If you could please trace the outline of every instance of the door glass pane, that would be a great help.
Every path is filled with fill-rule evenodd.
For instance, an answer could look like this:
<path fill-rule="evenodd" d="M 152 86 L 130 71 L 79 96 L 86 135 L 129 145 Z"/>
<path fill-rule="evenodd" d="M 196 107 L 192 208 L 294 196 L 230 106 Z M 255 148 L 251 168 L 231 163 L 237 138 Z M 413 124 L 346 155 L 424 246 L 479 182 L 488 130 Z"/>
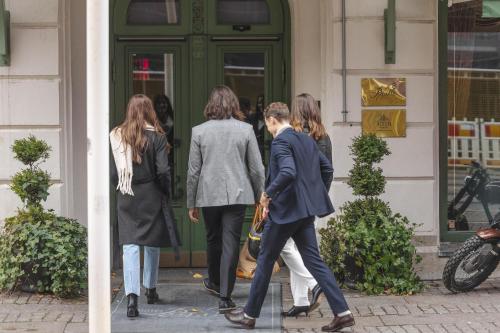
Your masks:
<path fill-rule="evenodd" d="M 239 98 L 241 112 L 245 113 L 246 121 L 253 126 L 258 141 L 262 156 L 264 156 L 264 141 L 265 125 L 263 115 L 265 100 L 265 53 L 224 53 L 224 83 L 232 89 Z"/>
<path fill-rule="evenodd" d="M 270 11 L 266 0 L 217 0 L 217 24 L 270 24 Z"/>
<path fill-rule="evenodd" d="M 180 23 L 180 5 L 179 0 L 132 0 L 129 5 L 127 13 L 127 23 L 131 25 L 155 25 L 178 24 Z"/>
<path fill-rule="evenodd" d="M 132 64 L 133 68 L 132 75 L 132 94 L 143 94 L 148 96 L 153 101 L 156 113 L 159 119 L 161 126 L 166 134 L 169 145 L 174 146 L 174 111 L 173 107 L 174 103 L 174 55 L 170 53 L 161 54 L 159 53 L 140 53 L 132 54 Z M 169 158 L 169 162 L 171 169 L 172 188 L 174 188 L 174 157 L 175 149 L 170 149 Z"/>
<path fill-rule="evenodd" d="M 448 196 L 449 202 L 458 195 L 460 190 L 464 185 L 464 178 L 469 172 L 469 167 L 472 161 L 480 162 L 492 179 L 500 179 L 500 5 L 496 5 L 497 11 L 491 11 L 487 4 L 492 2 L 480 0 L 451 2 L 448 11 L 448 175 Z M 488 217 L 480 201 L 475 197 L 462 214 L 459 206 L 467 201 L 467 195 L 460 200 L 459 205 L 455 205 L 448 210 L 448 230 L 475 230 L 488 225 Z M 491 205 L 491 214 L 495 215 L 499 210 L 498 205 Z"/>

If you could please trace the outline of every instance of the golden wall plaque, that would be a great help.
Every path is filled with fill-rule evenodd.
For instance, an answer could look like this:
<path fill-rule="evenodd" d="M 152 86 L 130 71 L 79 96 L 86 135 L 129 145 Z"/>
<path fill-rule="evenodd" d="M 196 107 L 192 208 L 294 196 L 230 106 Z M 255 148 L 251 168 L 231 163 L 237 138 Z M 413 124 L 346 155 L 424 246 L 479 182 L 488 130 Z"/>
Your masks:
<path fill-rule="evenodd" d="M 361 92 L 362 106 L 406 106 L 406 78 L 363 78 L 361 81 Z"/>
<path fill-rule="evenodd" d="M 406 137 L 406 110 L 388 109 L 372 109 L 368 110 L 362 110 L 362 134 L 375 134 L 379 137 Z"/>

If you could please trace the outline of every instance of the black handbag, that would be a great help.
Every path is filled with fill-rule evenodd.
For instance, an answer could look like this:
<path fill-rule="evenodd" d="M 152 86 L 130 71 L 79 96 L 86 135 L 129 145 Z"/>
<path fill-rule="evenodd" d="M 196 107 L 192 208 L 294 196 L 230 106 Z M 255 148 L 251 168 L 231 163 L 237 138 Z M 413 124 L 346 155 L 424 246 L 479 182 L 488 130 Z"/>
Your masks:
<path fill-rule="evenodd" d="M 256 205 L 254 217 L 249 231 L 248 238 L 248 250 L 250 255 L 256 260 L 258 257 L 260 249 L 262 233 L 264 228 L 263 209 L 260 205 Z"/>

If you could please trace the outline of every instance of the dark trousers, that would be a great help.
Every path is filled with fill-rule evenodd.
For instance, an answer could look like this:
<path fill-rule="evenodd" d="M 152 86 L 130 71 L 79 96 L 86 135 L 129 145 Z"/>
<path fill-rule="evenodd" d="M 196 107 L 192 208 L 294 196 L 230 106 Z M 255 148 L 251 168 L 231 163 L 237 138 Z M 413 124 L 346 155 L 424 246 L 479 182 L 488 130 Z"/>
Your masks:
<path fill-rule="evenodd" d="M 206 228 L 208 273 L 210 281 L 214 284 L 220 286 L 220 291 L 221 297 L 230 297 L 235 285 L 236 276 L 236 272 L 239 256 L 239 247 L 246 206 L 244 205 L 230 205 L 228 206 L 208 207 L 202 208 L 203 215 Z"/>
<path fill-rule="evenodd" d="M 265 226 L 261 242 L 261 247 L 257 263 L 256 271 L 252 283 L 249 297 L 244 310 L 247 315 L 255 318 L 259 317 L 262 305 L 266 296 L 272 273 L 273 265 L 278 258 L 287 240 L 292 237 L 300 253 L 306 267 L 316 280 L 322 289 L 327 300 L 334 314 L 338 314 L 348 310 L 348 306 L 333 274 L 320 257 L 314 225 L 314 217 L 310 217 L 293 223 L 285 224 L 277 224 L 267 220 Z"/>

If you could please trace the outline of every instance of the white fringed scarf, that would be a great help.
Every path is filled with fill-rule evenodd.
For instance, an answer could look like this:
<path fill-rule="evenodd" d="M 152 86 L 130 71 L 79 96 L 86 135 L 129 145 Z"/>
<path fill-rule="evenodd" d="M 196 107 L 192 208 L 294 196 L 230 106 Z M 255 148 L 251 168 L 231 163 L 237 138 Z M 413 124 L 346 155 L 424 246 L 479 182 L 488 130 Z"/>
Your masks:
<path fill-rule="evenodd" d="M 117 188 L 123 195 L 127 194 L 131 196 L 135 196 L 134 195 L 132 188 L 133 166 L 132 151 L 131 147 L 122 140 L 121 129 L 118 127 L 110 132 L 110 141 L 114 159 L 117 170 L 118 176 L 118 184 Z M 151 131 L 155 131 L 154 127 L 148 124 L 145 127 L 145 129 Z"/>

